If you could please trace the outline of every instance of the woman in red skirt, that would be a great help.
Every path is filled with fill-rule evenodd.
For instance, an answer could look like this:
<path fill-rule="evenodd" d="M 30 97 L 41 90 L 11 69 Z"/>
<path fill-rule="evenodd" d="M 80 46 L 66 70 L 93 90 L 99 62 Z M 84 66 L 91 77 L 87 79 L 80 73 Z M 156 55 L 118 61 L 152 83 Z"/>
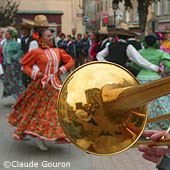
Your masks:
<path fill-rule="evenodd" d="M 51 31 L 44 28 L 35 33 L 36 38 L 39 42 L 40 47 L 31 51 L 27 53 L 21 61 L 21 65 L 23 66 L 23 71 L 33 79 L 27 88 L 18 99 L 13 109 L 13 113 L 10 114 L 9 119 L 9 124 L 15 127 L 14 138 L 18 140 L 24 140 L 26 135 L 31 135 L 38 138 L 37 143 L 38 147 L 42 150 L 46 150 L 48 149 L 44 141 L 54 141 L 57 143 L 69 143 L 69 141 L 65 135 L 61 127 L 58 119 L 57 108 L 57 100 L 60 88 L 61 88 L 61 82 L 59 76 L 67 71 L 73 67 L 74 63 L 71 56 L 68 55 L 65 51 L 61 49 L 53 48 L 53 37 Z M 64 64 L 59 68 L 61 60 Z M 36 69 L 32 69 L 36 67 Z"/>

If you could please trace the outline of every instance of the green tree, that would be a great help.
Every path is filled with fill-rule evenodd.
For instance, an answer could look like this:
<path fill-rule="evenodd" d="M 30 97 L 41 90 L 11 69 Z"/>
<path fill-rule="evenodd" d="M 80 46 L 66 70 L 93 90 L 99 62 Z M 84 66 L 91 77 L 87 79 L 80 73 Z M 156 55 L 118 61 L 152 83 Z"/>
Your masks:
<path fill-rule="evenodd" d="M 10 25 L 14 23 L 15 23 L 16 15 L 18 10 L 19 4 L 20 2 L 17 0 L 0 0 L 0 27 L 5 27 Z"/>
<path fill-rule="evenodd" d="M 139 17 L 139 26 L 142 32 L 144 32 L 146 28 L 147 18 L 149 10 L 149 6 L 154 2 L 160 1 L 158 0 L 136 0 L 138 3 L 138 8 L 137 6 Z M 133 4 L 132 6 L 134 0 L 117 0 L 120 2 L 124 2 L 125 7 L 128 8 L 133 8 Z"/>

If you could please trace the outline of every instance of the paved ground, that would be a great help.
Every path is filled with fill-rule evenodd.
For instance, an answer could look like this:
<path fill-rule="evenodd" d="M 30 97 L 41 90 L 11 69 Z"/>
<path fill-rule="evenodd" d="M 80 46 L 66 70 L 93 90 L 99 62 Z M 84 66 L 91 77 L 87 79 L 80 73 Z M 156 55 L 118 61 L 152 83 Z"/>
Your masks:
<path fill-rule="evenodd" d="M 2 90 L 2 85 L 0 82 L 0 170 L 5 170 L 4 163 L 6 161 L 12 162 L 14 167 L 7 168 L 10 170 L 20 170 L 18 169 L 27 170 L 49 170 L 53 169 L 64 170 L 156 170 L 155 165 L 144 160 L 139 152 L 135 149 L 130 149 L 120 154 L 113 156 L 105 156 L 105 157 L 89 155 L 80 150 L 72 144 L 60 145 L 56 145 L 52 143 L 48 143 L 49 151 L 45 152 L 38 150 L 35 144 L 35 141 L 31 141 L 23 142 L 17 141 L 12 138 L 12 132 L 13 132 L 12 128 L 8 126 L 7 121 L 7 114 L 11 112 L 11 105 L 16 101 L 11 97 L 4 99 L 1 98 Z M 30 164 L 30 167 L 22 167 L 23 163 L 27 166 L 27 163 L 31 163 Z M 7 166 L 10 164 L 7 162 L 6 165 Z M 53 167 L 49 167 L 54 163 Z M 34 162 L 34 167 L 31 166 Z M 46 166 L 48 162 L 48 167 Z M 54 166 L 59 166 L 55 168 Z M 67 167 L 67 168 L 62 167 L 64 166 Z"/>

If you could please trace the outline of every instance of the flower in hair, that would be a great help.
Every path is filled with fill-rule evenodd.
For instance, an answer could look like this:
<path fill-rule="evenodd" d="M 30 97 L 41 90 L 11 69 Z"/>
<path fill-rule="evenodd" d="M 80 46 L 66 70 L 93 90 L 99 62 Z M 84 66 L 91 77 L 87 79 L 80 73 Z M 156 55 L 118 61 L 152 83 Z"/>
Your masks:
<path fill-rule="evenodd" d="M 40 38 L 39 37 L 39 33 L 38 32 L 34 32 L 32 35 L 32 37 L 33 39 L 38 41 L 39 43 Z"/>
<path fill-rule="evenodd" d="M 163 34 L 159 32 L 158 35 L 161 40 L 163 38 Z"/>
<path fill-rule="evenodd" d="M 39 33 L 38 32 L 34 32 L 32 35 L 32 37 L 33 39 L 38 41 L 39 46 L 42 48 L 46 48 L 46 47 L 42 42 L 40 39 Z"/>

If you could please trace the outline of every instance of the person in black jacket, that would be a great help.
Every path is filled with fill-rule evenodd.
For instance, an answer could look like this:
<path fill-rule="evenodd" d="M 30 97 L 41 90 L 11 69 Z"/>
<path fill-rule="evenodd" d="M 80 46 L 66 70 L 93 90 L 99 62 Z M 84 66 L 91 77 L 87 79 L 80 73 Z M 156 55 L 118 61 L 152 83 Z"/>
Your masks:
<path fill-rule="evenodd" d="M 140 41 L 137 40 L 137 37 L 133 37 L 135 38 L 129 38 L 127 41 L 127 43 L 133 45 L 133 48 L 134 46 L 136 50 L 139 51 L 141 48 L 142 50 L 142 45 Z"/>
<path fill-rule="evenodd" d="M 124 37 L 119 36 L 119 40 L 115 43 L 110 43 L 110 45 L 106 46 L 106 48 L 99 52 L 96 57 L 98 61 L 107 61 L 118 64 L 126 68 L 136 76 L 137 73 L 136 70 L 135 70 L 127 65 L 128 61 L 130 60 L 136 63 L 142 67 L 150 70 L 158 72 L 159 71 L 159 67 L 151 63 L 140 55 L 138 51 L 133 47 L 133 45 L 126 43 L 128 42 L 124 39 L 123 39 Z"/>
<path fill-rule="evenodd" d="M 67 48 L 67 41 L 65 40 L 65 36 L 66 37 L 64 33 L 63 32 L 60 36 L 61 39 L 59 40 L 57 44 L 59 49 L 60 48 L 61 48 L 65 50 L 66 52 Z"/>
<path fill-rule="evenodd" d="M 76 41 L 75 37 L 72 37 L 70 42 L 69 43 L 67 47 L 67 53 L 72 57 L 75 62 L 76 60 L 76 45 L 75 41 Z M 75 66 L 74 66 L 68 71 L 72 72 L 74 70 Z"/>
<path fill-rule="evenodd" d="M 90 47 L 90 42 L 89 37 L 87 31 L 84 35 L 84 38 L 82 40 L 82 52 L 83 60 L 83 64 L 87 62 L 88 55 L 88 51 Z"/>
<path fill-rule="evenodd" d="M 75 61 L 76 55 L 76 45 L 75 40 L 76 42 L 75 37 L 72 37 L 70 42 L 69 43 L 67 47 L 67 52 L 71 57 L 72 55 L 72 57 Z"/>
<path fill-rule="evenodd" d="M 77 36 L 77 39 L 75 43 L 76 45 L 76 57 L 75 68 L 76 68 L 83 64 L 83 60 L 82 47 L 82 34 L 79 33 Z"/>
<path fill-rule="evenodd" d="M 21 36 L 22 34 L 21 41 L 21 47 L 24 53 L 25 54 L 30 51 L 34 49 L 39 47 L 38 43 L 37 41 L 33 39 L 31 32 L 32 28 L 31 27 L 24 24 L 25 25 L 21 25 Z M 22 73 L 22 81 L 25 88 L 27 88 L 29 83 L 33 80 L 32 79 L 24 73 Z"/>

